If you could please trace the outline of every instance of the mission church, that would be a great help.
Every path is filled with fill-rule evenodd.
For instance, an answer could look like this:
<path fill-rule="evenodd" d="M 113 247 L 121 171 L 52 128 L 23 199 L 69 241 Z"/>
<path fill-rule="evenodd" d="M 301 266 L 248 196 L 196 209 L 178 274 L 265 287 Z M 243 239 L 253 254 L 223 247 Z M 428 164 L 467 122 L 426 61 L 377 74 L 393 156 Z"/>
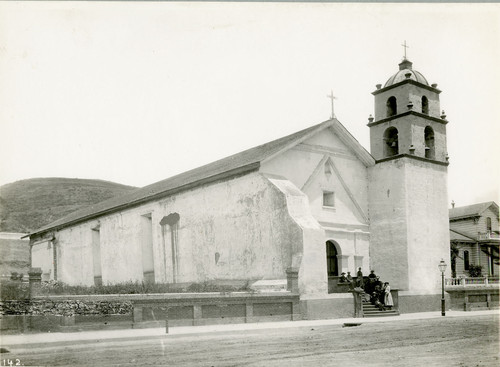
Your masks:
<path fill-rule="evenodd" d="M 251 282 L 261 280 L 285 280 L 288 273 L 296 273 L 300 300 L 326 305 L 341 296 L 328 293 L 328 280 L 344 272 L 354 274 L 360 266 L 366 274 L 372 269 L 399 292 L 399 303 L 409 306 L 417 302 L 421 310 L 439 309 L 441 278 L 437 265 L 441 259 L 449 259 L 449 234 L 447 184 L 446 116 L 441 112 L 437 84 L 429 84 L 405 57 L 397 70 L 384 85 L 378 84 L 374 93 L 374 116 L 368 119 L 370 134 L 370 152 L 364 149 L 335 117 L 309 128 L 75 212 L 30 234 L 32 266 L 42 268 L 45 279 L 55 279 L 68 284 L 95 285 L 130 281 L 168 283 L 244 280 Z"/>

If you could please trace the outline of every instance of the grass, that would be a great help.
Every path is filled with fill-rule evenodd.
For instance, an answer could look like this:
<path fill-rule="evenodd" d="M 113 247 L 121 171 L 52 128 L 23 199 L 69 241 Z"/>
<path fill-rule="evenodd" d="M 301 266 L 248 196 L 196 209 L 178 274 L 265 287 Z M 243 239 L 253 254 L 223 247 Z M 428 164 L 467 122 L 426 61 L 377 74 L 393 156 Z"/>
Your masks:
<path fill-rule="evenodd" d="M 137 188 L 106 181 L 98 180 L 59 178 L 34 178 L 7 184 L 0 187 L 0 232 L 16 232 L 27 233 L 50 223 L 70 213 L 85 207 L 131 191 Z"/>
<path fill-rule="evenodd" d="M 96 286 L 70 285 L 55 281 L 42 282 L 40 295 L 44 296 L 59 295 L 100 295 L 123 294 L 142 294 L 165 293 L 189 293 L 222 292 L 250 291 L 249 282 L 243 282 L 239 285 L 235 285 L 219 284 L 215 282 L 190 283 L 180 284 L 149 283 L 139 282 L 127 282 L 115 284 Z M 12 281 L 7 281 L 0 284 L 1 301 L 12 300 L 21 300 L 29 298 L 28 289 L 28 284 Z"/>

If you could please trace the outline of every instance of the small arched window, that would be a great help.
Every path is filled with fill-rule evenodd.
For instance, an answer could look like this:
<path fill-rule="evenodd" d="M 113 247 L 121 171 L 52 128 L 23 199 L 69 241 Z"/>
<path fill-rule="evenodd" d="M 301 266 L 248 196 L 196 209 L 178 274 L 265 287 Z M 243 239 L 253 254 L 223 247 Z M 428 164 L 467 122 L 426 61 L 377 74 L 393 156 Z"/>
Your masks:
<path fill-rule="evenodd" d="M 463 254 L 464 262 L 464 270 L 469 270 L 470 261 L 469 252 L 470 251 L 465 250 Z"/>
<path fill-rule="evenodd" d="M 393 156 L 398 154 L 399 153 L 398 130 L 394 127 L 390 127 L 385 131 L 384 136 L 384 142 L 385 140 L 384 149 L 384 156 L 387 157 Z"/>
<path fill-rule="evenodd" d="M 492 231 L 492 225 L 491 218 L 489 217 L 486 218 L 486 223 L 487 231 L 490 232 Z"/>
<path fill-rule="evenodd" d="M 434 132 L 432 128 L 433 127 L 427 126 L 424 131 L 425 145 L 425 158 L 432 159 L 436 158 L 435 157 L 435 151 L 434 136 Z"/>
<path fill-rule="evenodd" d="M 426 114 L 430 113 L 429 112 L 428 98 L 425 96 L 423 96 L 421 100 L 422 109 L 422 113 Z"/>
<path fill-rule="evenodd" d="M 387 100 L 386 106 L 387 108 L 387 117 L 393 116 L 397 114 L 397 102 L 396 97 L 392 96 Z"/>

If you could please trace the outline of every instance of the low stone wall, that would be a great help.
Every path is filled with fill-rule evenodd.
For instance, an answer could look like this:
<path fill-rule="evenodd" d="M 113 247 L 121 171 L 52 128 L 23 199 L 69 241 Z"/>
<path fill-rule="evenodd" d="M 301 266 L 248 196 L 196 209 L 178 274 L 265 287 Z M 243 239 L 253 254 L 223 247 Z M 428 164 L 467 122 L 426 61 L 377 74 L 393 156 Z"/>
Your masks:
<path fill-rule="evenodd" d="M 126 300 L 108 300 L 104 299 L 98 300 L 64 299 L 59 298 L 53 299 L 49 297 L 41 299 L 4 301 L 0 302 L 0 315 L 43 315 L 62 316 L 85 315 L 99 315 L 122 314 L 131 314 L 133 306 L 131 302 Z"/>
<path fill-rule="evenodd" d="M 180 326 L 241 323 L 297 320 L 301 318 L 299 307 L 299 296 L 288 292 L 250 293 L 240 292 L 223 294 L 193 294 L 159 295 L 133 300 L 134 308 L 133 321 L 135 327 L 141 327 L 145 325 L 161 324 L 168 320 L 168 326 Z"/>
<path fill-rule="evenodd" d="M 73 327 L 78 323 L 96 323 L 97 319 L 99 325 L 106 325 L 112 321 L 128 321 L 129 327 L 132 319 L 133 306 L 131 302 L 126 300 L 112 301 L 102 299 L 98 300 L 62 299 L 59 296 L 54 299 L 46 298 L 30 300 L 6 301 L 0 302 L 0 329 L 2 333 L 17 332 L 42 331 L 60 331 L 65 328 Z"/>
<path fill-rule="evenodd" d="M 198 325 L 274 321 L 299 320 L 301 316 L 299 306 L 299 295 L 287 292 L 252 293 L 244 292 L 232 293 L 156 294 L 63 296 L 41 297 L 31 301 L 15 301 L 3 302 L 2 315 L 0 322 L 1 331 L 7 333 L 37 331 L 72 331 L 111 328 L 134 328 L 176 326 Z"/>
<path fill-rule="evenodd" d="M 449 295 L 450 299 L 450 309 L 455 310 L 466 311 L 482 309 L 495 309 L 499 308 L 499 289 L 498 285 L 471 285 L 467 286 L 457 286 L 447 287 L 446 291 Z"/>
<path fill-rule="evenodd" d="M 400 291 L 398 298 L 399 298 L 398 302 L 399 312 L 402 314 L 407 313 L 430 312 L 435 311 L 440 313 L 441 307 L 441 294 L 422 294 L 415 292 L 404 291 Z M 449 302 L 449 295 L 445 294 L 446 307 L 448 308 Z"/>

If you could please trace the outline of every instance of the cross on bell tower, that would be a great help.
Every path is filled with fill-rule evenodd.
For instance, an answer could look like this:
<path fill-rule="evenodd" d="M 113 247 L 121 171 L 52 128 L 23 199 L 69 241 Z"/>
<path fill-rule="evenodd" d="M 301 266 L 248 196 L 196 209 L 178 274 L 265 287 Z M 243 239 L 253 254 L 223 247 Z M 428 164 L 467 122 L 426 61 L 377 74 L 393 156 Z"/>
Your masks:
<path fill-rule="evenodd" d="M 405 61 L 407 59 L 407 55 L 406 54 L 407 48 L 409 48 L 409 46 L 407 46 L 406 41 L 405 39 L 404 44 L 400 45 L 404 48 L 404 57 Z"/>

